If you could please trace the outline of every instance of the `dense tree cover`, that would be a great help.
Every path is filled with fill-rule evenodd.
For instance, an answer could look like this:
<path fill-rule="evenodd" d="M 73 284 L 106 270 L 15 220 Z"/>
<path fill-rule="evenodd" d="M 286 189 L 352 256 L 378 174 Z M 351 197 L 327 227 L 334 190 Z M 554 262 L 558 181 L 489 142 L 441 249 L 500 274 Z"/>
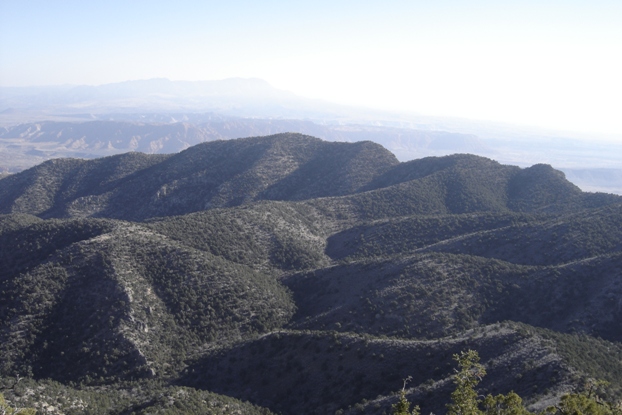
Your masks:
<path fill-rule="evenodd" d="M 0 215 L 0 234 L 16 230 L 32 224 L 43 222 L 43 220 L 35 216 L 26 214 L 10 214 L 6 215 L 2 214 L 4 215 Z"/>
<path fill-rule="evenodd" d="M 25 272 L 49 258 L 53 254 L 64 249 L 73 244 L 90 239 L 113 230 L 115 225 L 112 221 L 103 219 L 77 219 L 65 221 L 57 220 L 43 221 L 35 217 L 26 215 L 1 215 L 0 220 L 0 259 L 2 266 L 0 270 L 0 281 L 5 280 L 10 276 Z"/>
<path fill-rule="evenodd" d="M 525 223 L 533 217 L 511 213 L 480 213 L 478 214 L 448 215 L 432 215 L 426 216 L 416 215 L 380 220 L 361 224 L 330 235 L 327 241 L 327 254 L 335 259 L 393 255 L 427 247 L 443 241 L 465 235 L 501 228 L 506 228 L 512 224 Z"/>
<path fill-rule="evenodd" d="M 539 330 L 514 323 L 502 323 L 473 330 L 457 336 L 426 341 L 406 340 L 402 338 L 380 338 L 368 335 L 319 331 L 283 331 L 210 352 L 189 366 L 182 379 L 182 385 L 211 390 L 260 404 L 285 413 L 331 413 L 340 410 L 344 413 L 380 414 L 384 411 L 388 412 L 397 399 L 392 393 L 393 386 L 408 376 L 412 376 L 408 393 L 410 400 L 421 406 L 422 413 L 445 413 L 450 397 L 454 363 L 451 357 L 467 347 L 477 348 L 486 364 L 488 374 L 481 385 L 491 394 L 506 394 L 513 389 L 531 403 L 546 401 L 562 394 L 567 386 L 580 383 L 570 359 L 558 352 L 561 342 L 574 343 L 576 339 L 571 335 L 564 335 L 564 339 L 545 338 Z M 609 348 L 614 357 L 621 351 L 620 345 L 594 339 L 596 348 Z M 573 343 L 588 356 L 591 349 L 589 344 Z M 612 383 L 619 383 L 621 379 L 613 379 Z"/>
<path fill-rule="evenodd" d="M 343 263 L 322 269 L 293 274 L 282 281 L 292 290 L 298 310 L 289 327 L 319 330 L 331 329 L 418 338 L 430 338 L 452 334 L 468 328 L 501 320 L 519 321 L 564 332 L 580 331 L 619 342 L 621 330 L 618 307 L 611 308 L 620 294 L 620 254 L 606 255 L 570 265 L 539 267 L 519 265 L 493 259 L 463 255 L 425 253 L 406 256 L 380 257 Z"/>

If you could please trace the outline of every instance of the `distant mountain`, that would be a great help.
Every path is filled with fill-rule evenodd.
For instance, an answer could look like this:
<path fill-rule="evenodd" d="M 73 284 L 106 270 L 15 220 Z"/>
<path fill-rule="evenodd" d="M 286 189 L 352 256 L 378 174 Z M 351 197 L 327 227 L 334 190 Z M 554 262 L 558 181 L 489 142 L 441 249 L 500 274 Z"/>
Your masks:
<path fill-rule="evenodd" d="M 119 152 L 138 151 L 146 153 L 174 153 L 196 144 L 206 141 L 210 138 L 209 132 L 197 127 L 183 123 L 167 124 L 149 124 L 122 122 L 94 121 L 81 123 L 55 122 L 48 122 L 23 124 L 0 131 L 0 139 L 22 139 L 24 143 L 31 144 L 54 153 L 95 154 L 100 153 L 104 154 L 108 153 L 113 154 Z"/>
<path fill-rule="evenodd" d="M 354 141 L 369 140 L 380 144 L 404 161 L 430 156 L 442 156 L 457 153 L 469 153 L 491 158 L 504 163 L 525 167 L 536 164 L 549 164 L 568 173 L 568 178 L 584 190 L 622 194 L 622 179 L 616 174 L 604 175 L 600 172 L 585 173 L 586 169 L 618 169 L 622 162 L 622 149 L 619 138 L 560 131 L 552 131 L 507 124 L 347 106 L 302 97 L 273 87 L 261 79 L 232 78 L 218 81 L 172 81 L 165 79 L 138 80 L 96 86 L 74 85 L 40 87 L 0 88 L 0 172 L 18 172 L 51 158 L 68 157 L 95 158 L 130 151 L 143 151 L 149 153 L 176 152 L 203 141 L 268 135 L 289 132 L 305 134 L 331 141 Z M 95 121 L 113 121 L 116 125 L 92 124 L 79 127 L 46 125 L 49 121 L 79 123 Z M 32 124 L 36 124 L 47 141 L 31 141 L 32 135 L 19 135 L 19 129 L 34 132 Z M 22 123 L 28 125 L 13 131 L 1 130 L 14 128 Z M 183 126 L 167 127 L 161 124 L 183 123 Z"/>
<path fill-rule="evenodd" d="M 303 120 L 246 119 L 220 116 L 213 114 L 177 114 L 179 121 L 174 116 L 146 117 L 150 122 L 142 121 L 140 116 L 134 117 L 115 115 L 95 117 L 104 119 L 98 121 L 64 122 L 47 121 L 14 125 L 0 128 L 0 170 L 16 172 L 40 163 L 46 159 L 66 157 L 94 158 L 133 151 L 137 151 L 149 154 L 163 154 L 176 153 L 199 143 L 216 140 L 269 135 L 277 133 L 296 132 L 321 138 L 328 141 L 353 142 L 364 139 L 378 143 L 390 150 L 402 160 L 431 155 L 444 155 L 456 152 L 476 153 L 485 151 L 486 147 L 475 136 L 453 133 L 358 125 L 325 125 Z"/>
<path fill-rule="evenodd" d="M 26 379 L 6 394 L 12 402 L 67 413 L 119 414 L 136 413 L 301 413 L 388 414 L 405 377 L 413 376 L 406 389 L 407 397 L 426 411 L 443 414 L 453 386 L 454 354 L 471 348 L 479 351 L 487 371 L 478 394 L 518 392 L 532 409 L 542 409 L 591 378 L 608 380 L 610 398 L 622 397 L 622 196 L 582 192 L 559 171 L 540 163 L 524 169 L 466 153 L 401 162 L 385 148 L 373 142 L 330 142 L 299 134 L 285 134 L 203 142 L 174 154 L 128 153 L 90 160 L 54 159 L 0 180 L 0 374 L 3 380 L 20 375 Z"/>
<path fill-rule="evenodd" d="M 613 193 L 618 194 L 622 194 L 622 168 L 564 168 L 562 169 L 569 180 L 576 184 L 587 191 Z"/>
<path fill-rule="evenodd" d="M 139 80 L 93 86 L 81 85 L 77 86 L 23 87 L 0 87 L 0 108 L 13 111 L 26 110 L 50 111 L 68 114 L 130 112 L 174 112 L 185 111 L 198 112 L 217 111 L 225 114 L 249 117 L 301 117 L 315 113 L 327 114 L 340 107 L 333 104 L 323 103 L 326 108 L 320 109 L 319 101 L 299 97 L 292 93 L 275 88 L 263 80 L 254 78 L 232 78 L 216 81 L 172 81 L 164 79 Z"/>

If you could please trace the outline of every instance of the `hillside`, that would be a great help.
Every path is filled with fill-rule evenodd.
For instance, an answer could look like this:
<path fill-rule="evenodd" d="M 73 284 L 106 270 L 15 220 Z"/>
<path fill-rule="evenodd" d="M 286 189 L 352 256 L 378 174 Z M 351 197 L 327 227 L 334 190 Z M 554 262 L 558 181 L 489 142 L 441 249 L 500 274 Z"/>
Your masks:
<path fill-rule="evenodd" d="M 586 352 L 590 348 L 595 352 L 622 356 L 622 348 L 618 345 L 596 341 L 583 343 L 572 336 L 556 336 L 521 325 L 501 323 L 466 332 L 456 336 L 428 341 L 417 341 L 325 332 L 278 332 L 222 350 L 213 351 L 188 368 L 187 373 L 181 380 L 182 384 L 211 390 L 261 404 L 285 413 L 326 414 L 340 410 L 350 413 L 380 414 L 388 412 L 397 399 L 394 393 L 405 377 L 412 376 L 412 386 L 408 391 L 410 399 L 421 404 L 422 413 L 441 413 L 452 389 L 451 376 L 456 368 L 451 356 L 467 347 L 478 349 L 489 372 L 481 386 L 483 393 L 507 393 L 509 388 L 526 397 L 535 408 L 542 408 L 551 398 L 570 387 L 579 373 L 569 363 L 577 359 L 569 352 L 574 346 Z M 618 361 L 612 369 L 620 375 L 622 366 Z M 596 360 L 589 359 L 591 365 L 597 366 Z"/>
<path fill-rule="evenodd" d="M 334 143 L 296 134 L 202 143 L 172 155 L 130 153 L 92 160 L 54 159 L 0 180 L 0 374 L 1 378 L 26 377 L 19 388 L 4 393 L 11 400 L 39 408 L 44 413 L 186 413 L 387 414 L 405 377 L 413 376 L 407 396 L 425 411 L 444 415 L 452 386 L 453 354 L 472 348 L 479 352 L 488 372 L 480 393 L 519 392 L 533 409 L 544 408 L 591 377 L 610 381 L 609 396 L 622 397 L 622 230 L 622 197 L 583 192 L 547 164 L 521 168 L 466 154 L 426 158 L 400 163 L 389 151 L 372 142 Z"/>
<path fill-rule="evenodd" d="M 563 332 L 583 332 L 611 340 L 621 341 L 620 311 L 617 299 L 620 294 L 620 253 L 556 267 L 529 267 L 473 256 L 428 254 L 360 261 L 294 275 L 283 282 L 292 290 L 298 309 L 290 325 L 296 329 L 332 330 L 416 338 L 433 338 L 457 333 L 463 330 L 504 320 L 518 321 Z"/>
<path fill-rule="evenodd" d="M 173 155 L 159 155 L 127 154 L 90 161 L 69 159 L 53 160 L 2 180 L 0 191 L 3 213 L 28 213 L 47 218 L 54 217 L 93 216 L 137 220 L 158 216 L 178 215 L 203 210 L 207 208 L 233 206 L 256 200 L 292 200 L 352 193 L 364 186 L 376 175 L 399 163 L 393 155 L 378 145 L 369 142 L 355 143 L 328 143 L 315 138 L 292 134 L 205 143 Z"/>
<path fill-rule="evenodd" d="M 160 374 L 172 375 L 187 356 L 198 352 L 212 342 L 230 341 L 279 327 L 289 319 L 294 308 L 288 293 L 272 278 L 205 252 L 187 248 L 149 230 L 132 224 L 108 221 L 79 220 L 63 222 L 40 222 L 4 231 L 0 236 L 3 248 L 0 299 L 0 345 L 5 373 L 32 373 L 37 377 L 76 382 L 97 383 L 126 379 L 148 378 Z M 11 216 L 2 220 L 15 222 Z"/>
<path fill-rule="evenodd" d="M 15 388 L 7 392 L 7 398 L 17 406 L 34 408 L 41 414 L 82 414 L 105 415 L 139 414 L 144 415 L 157 413 L 164 415 L 187 414 L 222 415 L 223 413 L 257 415 L 270 415 L 274 413 L 264 408 L 226 396 L 192 388 L 164 385 L 156 380 L 127 382 L 113 386 L 72 386 L 49 380 L 21 379 Z M 5 378 L 4 381 L 9 385 L 15 382 L 15 378 Z"/>
<path fill-rule="evenodd" d="M 423 159 L 400 164 L 388 150 L 370 142 L 350 143 L 331 143 L 298 134 L 280 134 L 272 136 L 203 143 L 173 155 L 126 154 L 94 160 L 63 159 L 50 161 L 0 181 L 0 213 L 29 213 L 43 218 L 80 217 L 104 217 L 128 220 L 142 220 L 159 216 L 180 215 L 212 208 L 235 206 L 261 200 L 306 200 L 330 197 L 342 197 L 329 201 L 322 199 L 316 203 L 330 214 L 346 211 L 349 217 L 365 219 L 408 215 L 510 210 L 523 212 L 558 211 L 602 206 L 621 201 L 620 196 L 584 193 L 565 179 L 562 173 L 544 165 L 537 165 L 527 169 L 501 165 L 491 160 L 471 155 L 461 155 Z"/>
<path fill-rule="evenodd" d="M 258 270 L 273 271 L 295 270 L 318 267 L 330 264 L 330 259 L 324 252 L 327 233 L 325 228 L 329 222 L 317 214 L 315 210 L 301 203 L 276 202 L 263 202 L 255 204 L 227 209 L 216 209 L 180 216 L 161 218 L 148 221 L 145 225 L 170 238 L 190 247 L 203 250 Z"/>
<path fill-rule="evenodd" d="M 576 213 L 548 214 L 501 213 L 487 212 L 474 214 L 416 215 L 379 220 L 345 229 L 329 236 L 325 253 L 334 259 L 356 258 L 425 252 L 443 252 L 481 256 L 524 265 L 558 265 L 603 254 L 619 252 L 622 228 L 622 205 L 616 204 L 602 208 L 583 210 Z"/>

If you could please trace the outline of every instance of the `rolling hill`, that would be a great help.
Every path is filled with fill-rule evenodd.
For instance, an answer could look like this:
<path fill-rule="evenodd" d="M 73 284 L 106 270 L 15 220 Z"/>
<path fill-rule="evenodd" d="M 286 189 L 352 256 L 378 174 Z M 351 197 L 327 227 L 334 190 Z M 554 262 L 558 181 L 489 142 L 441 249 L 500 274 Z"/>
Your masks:
<path fill-rule="evenodd" d="M 388 413 L 405 376 L 413 376 L 407 396 L 425 411 L 443 414 L 452 388 L 453 354 L 468 349 L 477 349 L 488 371 L 481 393 L 519 392 L 535 410 L 551 404 L 589 377 L 609 380 L 611 397 L 622 397 L 622 302 L 622 196 L 583 192 L 548 164 L 522 168 L 467 154 L 427 158 L 401 163 L 389 151 L 372 142 L 338 143 L 290 133 L 198 144 L 174 155 L 130 153 L 91 160 L 55 159 L 0 180 L 0 376 L 25 376 L 24 384 L 6 394 L 11 400 L 40 408 L 54 406 L 53 413 L 81 410 L 88 413 L 209 413 L 207 409 L 266 413 Z"/>

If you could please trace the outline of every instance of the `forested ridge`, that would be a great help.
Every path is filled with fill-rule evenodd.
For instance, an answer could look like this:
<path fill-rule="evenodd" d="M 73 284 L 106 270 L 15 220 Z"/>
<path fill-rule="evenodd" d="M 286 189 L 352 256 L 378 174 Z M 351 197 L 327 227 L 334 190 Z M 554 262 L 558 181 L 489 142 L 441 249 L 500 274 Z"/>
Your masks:
<path fill-rule="evenodd" d="M 19 375 L 22 380 L 3 393 L 11 404 L 35 408 L 42 413 L 363 413 L 390 414 L 406 378 L 412 377 L 404 396 L 427 413 L 445 414 L 453 386 L 454 356 L 465 350 L 477 350 L 488 373 L 479 387 L 489 394 L 519 393 L 530 410 L 542 410 L 589 379 L 608 380 L 607 398 L 622 398 L 622 196 L 582 192 L 551 166 L 539 165 L 524 169 L 465 154 L 400 162 L 388 151 L 374 143 L 330 143 L 296 133 L 199 144 L 175 155 L 126 154 L 93 160 L 57 159 L 0 180 L 0 375 L 7 386 Z"/>

